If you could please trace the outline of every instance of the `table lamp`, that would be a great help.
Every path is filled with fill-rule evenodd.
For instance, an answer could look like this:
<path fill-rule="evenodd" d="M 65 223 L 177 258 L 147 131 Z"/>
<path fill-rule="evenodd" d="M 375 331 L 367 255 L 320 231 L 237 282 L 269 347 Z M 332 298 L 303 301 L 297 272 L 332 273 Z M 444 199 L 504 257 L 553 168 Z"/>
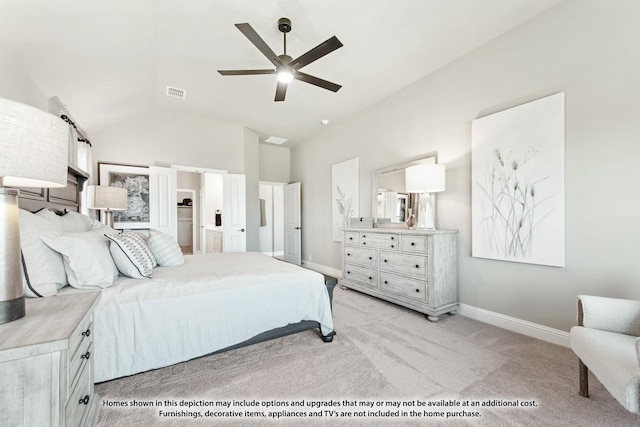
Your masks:
<path fill-rule="evenodd" d="M 10 322 L 25 316 L 25 301 L 22 276 L 18 201 L 19 189 L 4 187 L 35 187 L 39 188 L 56 187 L 61 188 L 67 185 L 69 133 L 68 125 L 61 119 L 45 111 L 11 100 L 0 98 L 0 233 L 3 237 L 0 241 L 0 260 L 2 268 L 0 279 L 0 324 Z"/>
<path fill-rule="evenodd" d="M 127 189 L 119 187 L 99 185 L 101 186 L 92 185 L 87 187 L 87 208 L 101 211 L 101 221 L 106 225 L 110 227 L 114 226 L 113 217 L 113 211 L 126 211 L 128 204 L 128 194 Z"/>
<path fill-rule="evenodd" d="M 444 191 L 445 187 L 445 166 L 441 164 L 428 164 L 424 165 L 416 165 L 406 168 L 405 173 L 405 189 L 407 193 L 419 193 L 417 216 L 417 228 L 424 229 L 435 229 L 435 223 L 433 206 L 432 193 Z"/>

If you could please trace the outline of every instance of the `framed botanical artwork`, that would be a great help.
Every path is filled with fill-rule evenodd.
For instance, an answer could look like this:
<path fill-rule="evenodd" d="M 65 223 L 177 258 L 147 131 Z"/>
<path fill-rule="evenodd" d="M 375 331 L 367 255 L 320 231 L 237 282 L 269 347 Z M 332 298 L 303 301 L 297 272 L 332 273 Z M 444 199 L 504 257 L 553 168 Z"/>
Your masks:
<path fill-rule="evenodd" d="M 334 241 L 342 241 L 342 228 L 347 227 L 351 218 L 359 216 L 359 207 L 358 158 L 355 158 L 332 165 L 332 233 Z"/>
<path fill-rule="evenodd" d="M 564 92 L 553 95 L 474 120 L 472 126 L 472 256 L 477 257 L 561 267 L 565 266 L 565 181 L 564 176 L 565 130 L 565 101 Z"/>
<path fill-rule="evenodd" d="M 119 229 L 148 229 L 150 224 L 149 183 L 149 168 L 142 166 L 121 165 L 117 164 L 98 163 L 99 180 L 99 184 L 124 188 L 127 190 L 128 199 L 127 204 L 127 211 L 114 211 L 114 228 Z"/>

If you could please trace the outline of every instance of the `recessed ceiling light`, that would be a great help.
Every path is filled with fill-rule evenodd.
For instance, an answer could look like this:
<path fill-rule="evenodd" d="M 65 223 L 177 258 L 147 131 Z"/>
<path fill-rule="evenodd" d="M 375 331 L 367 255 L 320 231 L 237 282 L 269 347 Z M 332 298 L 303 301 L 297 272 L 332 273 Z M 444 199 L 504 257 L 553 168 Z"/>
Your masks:
<path fill-rule="evenodd" d="M 327 119 L 322 119 L 321 122 L 322 125 L 327 125 L 329 124 L 329 120 Z"/>
<path fill-rule="evenodd" d="M 278 145 L 282 144 L 288 140 L 285 138 L 278 137 L 274 136 L 270 136 L 264 141 L 266 142 L 274 144 L 278 144 Z"/>

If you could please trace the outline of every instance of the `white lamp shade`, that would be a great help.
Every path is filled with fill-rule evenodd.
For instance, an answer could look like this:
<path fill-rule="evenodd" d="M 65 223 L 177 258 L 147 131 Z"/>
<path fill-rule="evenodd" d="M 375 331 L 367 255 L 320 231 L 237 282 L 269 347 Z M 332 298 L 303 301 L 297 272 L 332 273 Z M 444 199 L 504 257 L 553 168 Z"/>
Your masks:
<path fill-rule="evenodd" d="M 445 191 L 445 166 L 441 164 L 428 164 L 426 165 L 416 165 L 406 168 L 405 173 L 405 191 L 408 193 L 422 193 L 427 192 L 429 193 Z"/>
<path fill-rule="evenodd" d="M 98 186 L 92 185 L 87 187 L 87 208 L 97 210 L 122 211 L 127 209 L 128 194 L 125 188 L 109 186 Z"/>
<path fill-rule="evenodd" d="M 69 138 L 69 127 L 63 120 L 49 113 L 30 106 L 0 97 L 0 175 L 3 185 L 15 187 L 65 187 L 67 183 L 67 173 Z"/>

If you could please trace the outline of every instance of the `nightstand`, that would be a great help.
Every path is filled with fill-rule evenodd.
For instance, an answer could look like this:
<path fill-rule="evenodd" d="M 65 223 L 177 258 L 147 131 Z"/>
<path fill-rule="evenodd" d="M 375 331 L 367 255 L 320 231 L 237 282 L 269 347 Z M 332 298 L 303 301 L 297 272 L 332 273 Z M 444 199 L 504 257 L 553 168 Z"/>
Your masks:
<path fill-rule="evenodd" d="M 93 372 L 93 310 L 101 296 L 100 292 L 84 292 L 37 299 L 28 299 L 26 305 L 26 317 L 0 326 L 0 376 L 2 383 L 0 390 L 0 421 L 3 426 L 91 426 L 95 423 L 98 412 L 98 396 L 94 393 Z"/>

